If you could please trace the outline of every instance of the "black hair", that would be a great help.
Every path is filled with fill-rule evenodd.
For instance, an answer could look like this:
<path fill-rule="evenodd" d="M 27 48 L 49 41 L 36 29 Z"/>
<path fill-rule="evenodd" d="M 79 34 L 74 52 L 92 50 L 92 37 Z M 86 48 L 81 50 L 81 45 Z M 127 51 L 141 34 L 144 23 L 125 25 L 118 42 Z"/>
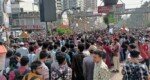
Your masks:
<path fill-rule="evenodd" d="M 85 39 L 83 38 L 81 38 L 81 42 L 84 43 L 85 41 Z"/>
<path fill-rule="evenodd" d="M 66 51 L 66 47 L 64 46 L 62 46 L 61 51 L 64 52 Z"/>
<path fill-rule="evenodd" d="M 128 46 L 132 49 L 135 49 L 137 47 L 133 44 L 131 44 Z"/>
<path fill-rule="evenodd" d="M 58 39 L 55 43 L 59 48 L 60 46 L 61 45 L 59 40 Z"/>
<path fill-rule="evenodd" d="M 84 51 L 84 44 L 79 44 L 78 47 L 79 51 L 82 52 Z"/>
<path fill-rule="evenodd" d="M 35 46 L 29 46 L 29 52 L 33 52 L 35 48 L 33 47 Z"/>
<path fill-rule="evenodd" d="M 21 54 L 18 52 L 14 54 L 14 56 L 19 57 L 21 57 Z"/>
<path fill-rule="evenodd" d="M 27 56 L 23 56 L 20 61 L 21 66 L 26 66 L 29 62 L 29 58 Z"/>
<path fill-rule="evenodd" d="M 48 50 L 53 50 L 54 48 L 54 46 L 53 45 L 49 45 Z"/>
<path fill-rule="evenodd" d="M 48 42 L 44 42 L 42 48 L 43 49 L 47 49 L 49 45 Z"/>
<path fill-rule="evenodd" d="M 6 56 L 6 58 L 10 58 L 14 53 L 12 50 L 8 50 Z"/>
<path fill-rule="evenodd" d="M 58 47 L 55 43 L 54 48 L 55 49 L 59 48 Z"/>
<path fill-rule="evenodd" d="M 59 65 L 63 63 L 65 60 L 66 59 L 65 54 L 59 52 L 57 53 L 56 54 L 56 60 L 57 60 Z"/>
<path fill-rule="evenodd" d="M 72 49 L 74 49 L 74 45 L 75 46 L 72 42 L 70 45 L 71 50 Z"/>
<path fill-rule="evenodd" d="M 31 71 L 35 70 L 40 66 L 43 64 L 39 61 L 34 61 L 33 63 L 32 61 L 30 68 L 31 66 Z"/>
<path fill-rule="evenodd" d="M 89 49 L 90 45 L 90 44 L 86 42 L 85 45 L 85 49 Z"/>
<path fill-rule="evenodd" d="M 100 57 L 104 58 L 103 53 L 104 55 L 104 52 L 99 50 L 97 50 L 93 52 L 93 54 L 98 55 Z"/>
<path fill-rule="evenodd" d="M 138 58 L 140 54 L 141 53 L 135 50 L 132 51 L 130 51 L 130 56 L 133 58 Z"/>
<path fill-rule="evenodd" d="M 41 51 L 39 57 L 40 59 L 44 59 L 44 58 L 48 57 L 48 53 L 45 51 Z"/>
<path fill-rule="evenodd" d="M 69 41 L 65 43 L 65 47 L 68 48 L 70 47 Z"/>
<path fill-rule="evenodd" d="M 42 41 L 38 40 L 38 42 L 37 40 L 38 46 L 42 46 L 43 45 Z"/>
<path fill-rule="evenodd" d="M 11 66 L 11 68 L 17 68 L 17 65 L 18 61 L 16 57 L 17 56 L 12 56 L 11 58 L 10 56 L 9 66 Z"/>

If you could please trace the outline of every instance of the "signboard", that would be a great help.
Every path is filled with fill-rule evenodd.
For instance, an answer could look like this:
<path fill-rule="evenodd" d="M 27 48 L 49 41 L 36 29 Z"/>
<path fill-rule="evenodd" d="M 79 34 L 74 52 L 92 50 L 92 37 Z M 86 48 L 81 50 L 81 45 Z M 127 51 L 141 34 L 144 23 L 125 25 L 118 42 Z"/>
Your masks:
<path fill-rule="evenodd" d="M 111 11 L 112 7 L 110 6 L 98 6 L 98 13 L 109 13 Z"/>
<path fill-rule="evenodd" d="M 98 6 L 98 13 L 108 13 L 114 11 L 120 12 L 121 11 L 125 11 L 125 4 L 116 4 L 118 5 L 114 5 L 115 7 L 113 8 L 113 6 L 103 6 Z M 113 11 L 114 8 L 116 9 L 114 10 Z"/>

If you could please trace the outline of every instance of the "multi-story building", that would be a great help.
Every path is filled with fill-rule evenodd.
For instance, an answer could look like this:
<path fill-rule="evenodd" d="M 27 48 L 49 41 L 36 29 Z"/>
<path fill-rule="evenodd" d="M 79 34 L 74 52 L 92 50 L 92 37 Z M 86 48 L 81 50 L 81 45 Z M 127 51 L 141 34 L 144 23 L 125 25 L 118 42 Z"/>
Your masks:
<path fill-rule="evenodd" d="M 62 1 L 60 0 L 56 0 L 56 13 L 59 14 L 61 13 L 63 9 L 61 8 L 63 8 L 62 3 Z"/>
<path fill-rule="evenodd" d="M 90 11 L 95 11 L 97 8 L 97 0 L 84 0 L 83 7 L 84 5 L 84 11 L 87 11 L 85 12 Z"/>

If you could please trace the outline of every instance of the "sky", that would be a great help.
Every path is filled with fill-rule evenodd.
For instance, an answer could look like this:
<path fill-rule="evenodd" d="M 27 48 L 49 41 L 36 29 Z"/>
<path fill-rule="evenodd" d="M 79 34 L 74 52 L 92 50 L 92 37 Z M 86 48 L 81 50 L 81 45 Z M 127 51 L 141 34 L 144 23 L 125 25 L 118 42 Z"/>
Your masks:
<path fill-rule="evenodd" d="M 142 4 L 146 1 L 150 1 L 150 0 L 119 0 L 119 4 L 120 3 L 124 2 L 122 3 L 125 3 L 126 8 L 136 8 L 141 6 L 141 4 Z M 98 5 L 99 7 L 99 3 L 100 5 L 102 1 L 100 0 L 98 0 Z M 121 2 L 121 1 L 122 1 L 122 2 Z"/>

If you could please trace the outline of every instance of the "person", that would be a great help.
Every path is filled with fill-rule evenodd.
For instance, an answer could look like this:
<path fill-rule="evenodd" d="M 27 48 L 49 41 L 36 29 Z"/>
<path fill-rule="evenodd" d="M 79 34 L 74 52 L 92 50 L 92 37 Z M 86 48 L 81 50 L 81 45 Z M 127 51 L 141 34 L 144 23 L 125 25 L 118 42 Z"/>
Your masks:
<path fill-rule="evenodd" d="M 0 71 L 0 80 L 7 80 L 5 76 L 3 75 L 3 71 L 4 70 Z"/>
<path fill-rule="evenodd" d="M 67 54 L 66 50 L 67 50 L 65 46 L 62 46 L 61 51 L 64 55 L 65 53 L 66 60 L 68 65 L 71 66 L 70 56 Z"/>
<path fill-rule="evenodd" d="M 83 54 L 86 56 L 90 56 L 90 53 L 88 49 L 89 49 L 90 45 L 90 44 L 86 42 L 85 45 L 85 51 L 84 49 Z"/>
<path fill-rule="evenodd" d="M 41 73 L 44 80 L 49 80 L 49 70 L 47 66 L 45 65 L 45 61 L 46 62 L 48 57 L 48 53 L 46 51 L 42 51 L 39 56 L 40 62 L 41 60 L 42 66 L 41 64 L 42 69 Z"/>
<path fill-rule="evenodd" d="M 0 40 L 0 70 L 4 70 L 5 67 L 5 63 L 7 50 L 5 46 L 3 44 L 4 41 L 1 39 Z"/>
<path fill-rule="evenodd" d="M 67 64 L 66 66 L 66 61 L 65 54 L 64 54 L 60 52 L 61 53 L 57 53 L 56 56 L 57 63 L 53 64 L 55 63 L 52 64 L 51 71 L 51 80 L 60 80 L 58 79 L 65 80 L 72 80 L 72 70 L 70 67 L 69 68 Z"/>
<path fill-rule="evenodd" d="M 90 52 L 90 56 L 85 57 L 83 60 L 83 73 L 85 80 L 93 80 L 94 67 L 93 54 L 93 52 L 97 49 L 95 47 L 91 47 L 89 50 Z"/>
<path fill-rule="evenodd" d="M 6 69 L 9 65 L 10 59 L 12 57 L 13 53 L 13 51 L 12 50 L 8 50 L 6 56 L 5 67 Z"/>
<path fill-rule="evenodd" d="M 22 80 L 24 75 L 25 75 L 30 71 L 28 66 L 29 60 L 30 59 L 26 56 L 23 56 L 20 61 L 21 66 L 17 69 L 14 70 L 10 72 L 9 76 L 9 80 Z"/>
<path fill-rule="evenodd" d="M 45 80 L 41 77 L 42 65 L 41 61 L 35 61 L 31 63 L 31 70 L 28 74 L 24 76 L 22 80 Z"/>
<path fill-rule="evenodd" d="M 70 57 L 71 64 L 73 61 L 74 55 L 77 53 L 74 47 L 76 46 L 72 43 L 70 43 L 70 51 L 69 49 L 68 54 Z"/>
<path fill-rule="evenodd" d="M 25 47 L 23 42 L 20 43 L 20 49 L 19 47 L 16 51 L 16 53 L 20 53 L 22 57 L 23 56 L 28 56 L 29 52 L 27 48 Z"/>
<path fill-rule="evenodd" d="M 98 50 L 96 50 L 95 52 L 94 50 L 93 56 L 93 60 L 95 64 L 94 69 L 94 71 L 93 80 L 109 80 L 110 78 L 110 72 L 107 66 L 103 60 L 102 58 L 103 56 L 103 52 Z"/>
<path fill-rule="evenodd" d="M 119 41 L 116 37 L 113 42 L 112 49 L 113 56 L 114 70 L 111 72 L 117 72 L 118 74 L 119 70 L 119 62 L 120 64 L 119 60 L 120 48 L 120 46 Z"/>
<path fill-rule="evenodd" d="M 138 60 L 140 52 L 136 51 L 137 50 L 134 50 L 130 51 L 130 56 L 131 58 L 128 62 L 127 60 L 123 67 L 122 72 L 123 76 L 123 80 L 148 80 L 149 72 L 147 67 L 145 66 L 147 65 L 141 64 L 140 64 L 139 60 Z"/>
<path fill-rule="evenodd" d="M 36 56 L 34 52 L 34 46 L 29 46 L 29 52 L 31 53 L 28 54 L 29 60 L 29 65 L 35 60 Z"/>
<path fill-rule="evenodd" d="M 75 55 L 73 59 L 72 66 L 73 73 L 72 71 L 73 74 L 72 75 L 72 80 L 84 80 L 83 71 L 83 66 L 82 68 L 83 64 L 83 60 L 85 56 L 82 52 L 83 52 L 84 48 L 84 44 L 80 43 L 79 45 L 78 43 L 78 47 L 79 51 L 78 54 Z"/>
<path fill-rule="evenodd" d="M 147 54 L 147 58 L 144 57 L 144 61 L 142 62 L 145 62 L 149 70 L 149 62 L 150 64 L 149 59 L 150 57 L 149 52 L 150 54 L 149 49 L 149 41 L 147 40 L 146 39 L 142 46 L 143 50 L 143 53 L 144 51 L 146 56 Z"/>
<path fill-rule="evenodd" d="M 38 46 L 35 52 L 36 54 L 40 54 L 40 53 L 42 50 L 42 44 L 43 46 L 42 41 L 38 40 L 37 43 L 38 45 L 36 46 Z"/>

